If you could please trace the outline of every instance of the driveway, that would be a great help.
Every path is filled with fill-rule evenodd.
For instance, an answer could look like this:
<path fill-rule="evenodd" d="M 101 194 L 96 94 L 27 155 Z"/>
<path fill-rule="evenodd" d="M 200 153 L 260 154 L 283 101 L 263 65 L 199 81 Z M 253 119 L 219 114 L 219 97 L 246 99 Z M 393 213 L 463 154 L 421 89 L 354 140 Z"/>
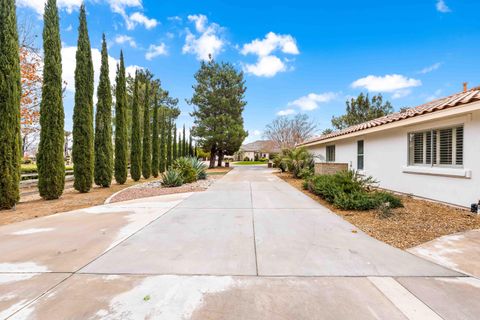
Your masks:
<path fill-rule="evenodd" d="M 25 319 L 320 319 L 476 319 L 480 313 L 480 280 L 446 268 L 375 240 L 273 175 L 266 167 L 237 167 L 205 192 L 150 198 L 90 208 L 0 227 L 0 318 Z"/>

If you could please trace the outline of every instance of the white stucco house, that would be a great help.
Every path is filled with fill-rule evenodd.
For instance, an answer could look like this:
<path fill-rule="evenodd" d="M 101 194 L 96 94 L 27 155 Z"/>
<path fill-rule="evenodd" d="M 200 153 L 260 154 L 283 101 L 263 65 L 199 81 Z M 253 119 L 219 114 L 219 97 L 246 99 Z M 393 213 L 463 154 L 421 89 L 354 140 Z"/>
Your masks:
<path fill-rule="evenodd" d="M 258 140 L 253 142 L 242 145 L 237 153 L 236 152 L 235 158 L 240 161 L 247 158 L 252 161 L 258 158 L 269 158 L 273 154 L 279 153 L 281 151 L 279 147 L 274 143 L 276 142 L 269 140 Z"/>
<path fill-rule="evenodd" d="M 349 168 L 373 177 L 379 181 L 379 187 L 393 191 L 464 207 L 469 207 L 480 200 L 480 87 L 479 87 L 436 100 L 413 108 L 376 119 L 335 132 L 308 140 L 301 144 L 318 156 L 317 161 L 349 164 Z"/>

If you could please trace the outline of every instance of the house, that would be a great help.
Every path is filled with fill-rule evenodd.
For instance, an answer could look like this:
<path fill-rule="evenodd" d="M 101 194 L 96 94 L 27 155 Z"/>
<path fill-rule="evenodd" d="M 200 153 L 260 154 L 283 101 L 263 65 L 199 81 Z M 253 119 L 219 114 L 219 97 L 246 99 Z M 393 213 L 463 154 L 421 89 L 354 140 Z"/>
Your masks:
<path fill-rule="evenodd" d="M 379 187 L 393 191 L 469 208 L 472 203 L 478 203 L 480 199 L 480 86 L 443 98 L 397 113 L 379 118 L 335 132 L 308 140 L 301 144 L 318 157 L 316 167 L 332 165 L 344 166 L 375 178 L 379 183 Z"/>
<path fill-rule="evenodd" d="M 241 161 L 247 158 L 251 161 L 262 158 L 270 158 L 271 155 L 278 153 L 281 151 L 274 141 L 268 140 L 259 140 L 254 142 L 242 145 L 238 151 L 235 156 L 236 159 Z"/>

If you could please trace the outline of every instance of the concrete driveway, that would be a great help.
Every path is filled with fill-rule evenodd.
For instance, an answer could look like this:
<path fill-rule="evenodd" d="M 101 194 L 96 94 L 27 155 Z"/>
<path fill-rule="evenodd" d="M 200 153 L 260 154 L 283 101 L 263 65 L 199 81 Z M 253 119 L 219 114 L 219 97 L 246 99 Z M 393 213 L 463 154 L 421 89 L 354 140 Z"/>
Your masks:
<path fill-rule="evenodd" d="M 315 319 L 477 319 L 480 312 L 480 280 L 446 268 L 375 240 L 276 177 L 266 167 L 237 167 L 205 192 L 157 197 L 102 206 L 37 219 L 0 227 L 0 318 L 25 319 Z"/>

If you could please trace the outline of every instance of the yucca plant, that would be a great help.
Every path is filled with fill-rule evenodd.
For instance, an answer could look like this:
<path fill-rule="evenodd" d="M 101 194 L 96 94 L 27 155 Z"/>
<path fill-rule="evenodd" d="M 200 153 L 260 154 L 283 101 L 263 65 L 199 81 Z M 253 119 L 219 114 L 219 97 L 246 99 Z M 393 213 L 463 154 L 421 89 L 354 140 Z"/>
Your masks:
<path fill-rule="evenodd" d="M 172 169 L 162 173 L 162 185 L 166 187 L 177 187 L 182 185 L 184 181 L 180 172 L 176 170 Z"/>

